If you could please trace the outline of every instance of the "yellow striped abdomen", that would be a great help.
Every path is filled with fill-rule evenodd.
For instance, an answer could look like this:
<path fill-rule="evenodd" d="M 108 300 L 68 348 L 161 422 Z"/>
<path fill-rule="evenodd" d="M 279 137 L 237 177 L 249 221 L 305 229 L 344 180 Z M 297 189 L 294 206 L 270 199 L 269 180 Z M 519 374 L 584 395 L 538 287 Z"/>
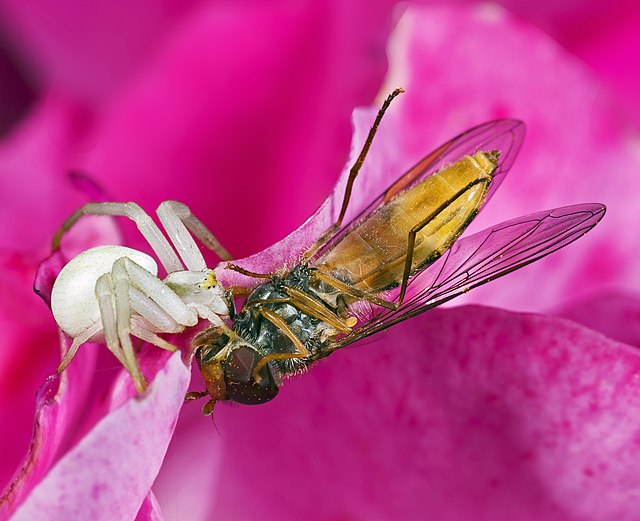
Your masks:
<path fill-rule="evenodd" d="M 322 255 L 312 266 L 333 275 L 361 290 L 374 293 L 400 285 L 405 267 L 409 234 L 412 230 L 424 225 L 416 234 L 411 274 L 435 260 L 452 245 L 476 214 L 485 199 L 492 174 L 497 166 L 498 152 L 479 152 L 471 156 L 467 156 L 395 196 L 357 225 L 329 251 Z"/>

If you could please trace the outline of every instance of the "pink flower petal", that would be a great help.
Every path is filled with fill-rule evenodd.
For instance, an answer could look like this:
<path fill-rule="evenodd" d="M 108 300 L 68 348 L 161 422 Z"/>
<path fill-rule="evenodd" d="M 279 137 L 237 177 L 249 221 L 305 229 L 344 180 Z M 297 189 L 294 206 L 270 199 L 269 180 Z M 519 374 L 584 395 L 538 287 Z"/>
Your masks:
<path fill-rule="evenodd" d="M 373 108 L 357 109 L 352 116 L 353 134 L 349 159 L 344 166 L 335 187 L 318 209 L 302 225 L 280 241 L 258 253 L 242 259 L 234 260 L 235 264 L 258 273 L 271 273 L 285 266 L 292 267 L 303 253 L 336 221 L 340 213 L 350 169 L 360 153 L 378 109 Z M 394 121 L 385 121 L 384 127 L 379 130 L 374 146 L 367 155 L 367 160 L 354 184 L 353 191 L 345 218 L 345 223 L 355 218 L 398 177 L 392 173 L 399 171 L 397 154 L 387 146 L 385 140 L 399 129 L 393 125 Z M 249 287 L 256 284 L 256 280 L 226 269 L 226 264 L 222 263 L 216 267 L 217 278 L 226 286 L 239 285 Z"/>
<path fill-rule="evenodd" d="M 216 414 L 219 439 L 209 424 L 200 429 L 200 439 L 222 446 L 223 461 L 215 491 L 215 503 L 207 518 L 256 519 L 421 519 L 427 514 L 431 519 L 525 520 L 633 520 L 638 517 L 634 499 L 640 479 L 634 462 L 638 459 L 640 363 L 638 352 L 565 320 L 475 307 L 438 310 L 393 328 L 383 342 L 343 351 L 301 378 L 288 381 L 275 401 L 255 409 L 220 407 Z M 196 468 L 219 456 L 200 451 L 192 464 Z M 169 510 L 171 496 L 158 498 Z M 189 487 L 189 471 L 182 469 L 186 480 L 181 486 Z"/>
<path fill-rule="evenodd" d="M 87 4 L 81 1 L 73 1 L 57 6 L 39 1 L 27 3 L 8 0 L 2 3 L 2 18 L 12 23 L 3 24 L 14 42 L 31 61 L 42 84 L 45 88 L 52 82 L 73 93 L 76 98 L 94 102 L 106 97 L 136 70 L 153 49 L 155 44 L 180 16 L 191 2 L 159 2 L 155 0 L 144 0 L 132 4 L 128 2 L 110 2 L 103 4 Z"/>
<path fill-rule="evenodd" d="M 224 424 L 220 422 L 220 412 L 227 407 L 219 405 L 212 417 L 204 418 L 201 412 L 201 403 L 188 403 L 183 407 L 174 437 L 174 441 L 170 446 L 158 477 L 153 486 L 153 490 L 163 508 L 166 520 L 177 520 L 186 519 L 195 521 L 213 519 L 212 507 L 218 500 L 221 481 L 227 479 L 222 472 L 224 461 L 228 462 L 229 454 L 225 454 L 223 439 L 228 435 Z M 193 379 L 193 390 L 200 390 L 199 375 Z"/>
<path fill-rule="evenodd" d="M 75 357 L 73 366 L 63 373 L 61 377 L 52 376 L 39 388 L 36 400 L 36 412 L 32 438 L 27 456 L 0 498 L 0 519 L 6 519 L 20 505 L 47 473 L 58 457 L 69 445 L 73 437 L 85 403 L 91 381 L 92 370 L 95 365 L 95 351 L 86 347 Z M 25 414 L 7 415 L 14 422 Z M 20 427 L 14 423 L 7 432 Z M 11 459 L 16 458 L 12 454 Z"/>
<path fill-rule="evenodd" d="M 110 106 L 99 129 L 101 147 L 83 164 L 117 199 L 134 200 L 151 212 L 162 199 L 185 200 L 237 258 L 274 243 L 310 215 L 331 189 L 347 155 L 350 133 L 349 119 L 354 106 L 369 103 L 377 92 L 385 70 L 384 42 L 390 28 L 390 6 L 385 2 L 372 8 L 368 2 L 286 3 L 263 5 L 259 3 L 199 4 L 145 70 L 139 80 Z"/>
<path fill-rule="evenodd" d="M 503 0 L 501 4 L 522 16 L 531 20 L 545 30 L 561 44 L 585 62 L 612 88 L 623 97 L 625 104 L 633 110 L 636 122 L 640 116 L 640 105 L 637 94 L 640 89 L 640 41 L 638 29 L 640 25 L 640 9 L 637 2 L 626 0 L 616 0 L 612 2 L 604 2 L 597 0 L 561 2 L 555 2 L 548 0 L 533 3 L 520 0 Z"/>
<path fill-rule="evenodd" d="M 34 294 L 32 286 L 38 265 L 49 252 L 49 243 L 53 233 L 67 215 L 57 204 L 80 205 L 83 199 L 78 190 L 72 190 L 66 176 L 67 155 L 76 139 L 70 129 L 73 125 L 73 110 L 62 102 L 45 108 L 41 105 L 9 136 L 0 144 L 0 170 L 4 188 L 0 194 L 0 217 L 6 224 L 0 231 L 0 332 L 5 348 L 0 351 L 0 418 L 11 418 L 11 429 L 3 429 L 0 435 L 0 486 L 5 486 L 26 453 L 33 428 L 33 413 L 36 405 L 34 392 L 47 376 L 53 374 L 60 358 L 59 340 L 49 308 Z M 74 237 L 87 248 L 94 241 L 113 241 L 116 236 L 112 223 L 82 224 Z M 77 250 L 78 243 L 71 239 L 65 242 L 65 251 L 70 254 Z"/>
<path fill-rule="evenodd" d="M 34 427 L 34 411 L 37 403 L 35 391 L 49 375 L 53 374 L 60 359 L 60 341 L 48 308 L 33 292 L 32 285 L 37 265 L 40 259 L 38 255 L 12 253 L 0 250 L 0 331 L 4 346 L 0 351 L 0 418 L 10 420 L 11 428 L 0 429 L 0 488 L 4 488 L 27 452 Z"/>
<path fill-rule="evenodd" d="M 1 42 L 0 47 L 0 106 L 2 106 L 2 111 L 0 114 L 0 136 L 7 134 L 8 130 L 22 118 L 29 107 L 33 103 L 35 95 L 30 85 L 27 84 L 25 71 L 20 66 L 5 42 Z"/>
<path fill-rule="evenodd" d="M 28 225 L 29 234 L 24 229 L 10 228 L 5 244 L 30 250 L 39 249 L 45 257 L 44 246 L 60 222 L 83 201 L 76 193 L 70 203 L 61 189 L 67 169 L 82 164 L 104 176 L 108 188 L 130 186 L 138 178 L 144 186 L 140 198 L 133 190 L 128 197 L 120 188 L 113 191 L 118 197 L 136 199 L 145 204 L 152 198 L 179 197 L 182 189 L 188 202 L 195 190 L 208 212 L 226 210 L 211 205 L 211 173 L 221 171 L 218 158 L 210 159 L 211 144 L 235 127 L 234 142 L 248 129 L 269 97 L 278 101 L 264 119 L 273 135 L 281 114 L 288 114 L 279 134 L 285 136 L 281 150 L 266 150 L 267 162 L 260 156 L 241 173 L 236 158 L 246 157 L 245 150 L 233 150 L 224 164 L 232 164 L 237 179 L 249 175 L 259 182 L 268 176 L 267 170 L 282 172 L 299 182 L 301 164 L 313 164 L 316 172 L 308 172 L 307 177 L 321 179 L 322 173 L 329 185 L 343 159 L 338 152 L 317 152 L 313 130 L 319 128 L 324 139 L 340 141 L 344 151 L 349 133 L 348 118 L 352 105 L 371 99 L 384 69 L 383 41 L 389 26 L 388 9 L 358 9 L 337 4 L 329 9 L 333 21 L 328 28 L 316 15 L 320 8 L 315 6 L 277 11 L 252 6 L 226 8 L 221 11 L 202 4 L 187 19 L 166 47 L 160 47 L 157 61 L 142 71 L 136 87 L 117 97 L 113 106 L 103 107 L 108 120 L 95 120 L 95 112 L 77 107 L 104 95 L 124 76 L 103 83 L 105 70 L 113 72 L 109 59 L 96 61 L 96 68 L 80 67 L 83 77 L 75 77 L 73 59 L 53 71 L 47 65 L 43 74 L 59 81 L 46 101 L 4 147 L 7 159 L 3 164 L 11 182 L 4 193 L 10 203 L 3 205 L 11 219 Z M 115 395 L 93 404 L 76 433 L 81 437 L 107 412 L 131 395 L 127 377 L 118 380 Z M 227 38 L 238 38 L 252 23 L 260 32 L 270 26 L 270 46 L 247 50 L 246 65 L 225 51 L 228 45 L 240 47 L 245 43 L 230 44 Z M 299 101 L 289 94 L 282 99 L 281 79 L 273 80 L 273 69 L 296 71 L 286 81 Z M 52 45 L 41 55 L 55 63 L 63 55 L 66 42 L 79 36 L 73 33 L 60 46 Z M 299 145 L 290 141 L 292 136 L 311 148 L 312 161 L 290 154 Z M 244 96 L 238 103 L 219 103 L 233 94 L 232 85 L 247 86 L 234 90 Z M 265 70 L 257 71 L 252 65 L 255 51 L 261 52 Z M 41 283 L 54 275 L 55 270 L 39 279 L 38 287 L 46 294 L 48 285 Z M 201 61 L 203 51 L 220 50 L 219 56 Z M 229 197 L 226 211 L 235 213 L 239 202 Z M 74 91 L 82 102 L 68 103 L 65 97 Z M 195 172 L 199 176 L 192 183 L 183 173 Z M 36 166 L 24 163 L 25 156 L 38 160 Z M 306 189 L 303 193 L 316 201 L 321 198 Z M 36 47 L 53 34 L 44 32 Z M 332 85 L 329 95 L 317 85 Z M 166 126 L 153 115 L 167 116 Z M 174 82 L 178 78 L 193 78 L 194 82 Z M 245 123 L 238 116 L 238 109 L 246 112 Z M 127 157 L 135 142 L 133 162 Z M 43 182 L 43 172 L 51 174 L 49 182 Z M 123 162 L 129 169 L 111 168 Z M 342 122 L 336 126 L 336 113 L 341 115 Z M 74 48 L 80 58 L 85 49 Z M 150 183 L 158 183 L 157 189 L 149 190 Z M 158 157 L 158 152 L 167 151 L 167 157 Z M 219 142 L 213 149 L 226 150 Z M 55 201 L 55 208 L 42 202 Z M 163 179 L 170 189 L 162 190 Z M 281 190 L 273 183 L 274 194 Z M 288 17 L 285 25 L 279 15 Z M 163 178 L 163 168 L 170 174 Z M 143 119 L 145 113 L 155 117 Z M 336 39 L 336 28 L 342 36 Z M 84 237 L 75 244 L 84 244 Z"/>
<path fill-rule="evenodd" d="M 499 7 L 414 7 L 410 8 L 400 22 L 391 44 L 392 68 L 390 83 L 403 85 L 407 92 L 397 103 L 384 123 L 403 130 L 394 134 L 399 155 L 410 164 L 450 137 L 479 122 L 498 117 L 516 117 L 527 122 L 527 134 L 523 148 L 509 176 L 473 226 L 476 230 L 527 213 L 580 202 L 601 202 L 610 207 L 607 216 L 593 233 L 566 249 L 518 273 L 516 284 L 513 277 L 496 282 L 472 294 L 473 300 L 530 309 L 542 309 L 581 291 L 587 292 L 614 285 L 640 288 L 639 244 L 627 229 L 634 218 L 635 194 L 640 187 L 640 156 L 637 152 L 638 133 L 623 123 L 619 110 L 591 73 L 545 34 L 516 20 Z"/>
<path fill-rule="evenodd" d="M 143 503 L 157 474 L 173 432 L 189 381 L 189 373 L 180 359 L 180 354 L 176 354 L 158 375 L 147 393 L 142 399 L 131 399 L 100 421 L 77 445 L 61 458 L 20 507 L 12 519 L 71 519 L 76 518 L 100 520 L 123 519 L 133 519 Z"/>
<path fill-rule="evenodd" d="M 146 497 L 136 517 L 136 521 L 163 521 L 162 511 L 160 511 L 160 507 L 152 491 Z"/>
<path fill-rule="evenodd" d="M 575 321 L 603 334 L 616 341 L 640 347 L 640 300 L 634 295 L 620 291 L 610 291 L 603 293 L 599 293 L 589 298 L 573 302 L 559 309 L 555 314 Z"/>
<path fill-rule="evenodd" d="M 431 314 L 390 331 L 384 345 L 344 351 L 306 377 L 287 383 L 277 401 L 257 409 L 219 407 L 214 418 L 223 436 L 194 407 L 179 432 L 157 491 L 164 510 L 177 519 L 241 518 L 298 518 L 312 510 L 315 517 L 383 519 L 406 517 L 513 519 L 634 519 L 632 491 L 637 488 L 636 473 L 626 462 L 635 460 L 637 355 L 629 349 L 563 321 L 470 308 Z M 385 66 L 379 50 L 388 29 L 388 9 L 309 5 L 290 8 L 287 3 L 261 10 L 253 5 L 200 5 L 183 19 L 128 88 L 101 107 L 99 119 L 51 95 L 48 107 L 54 125 L 34 128 L 50 131 L 59 155 L 39 146 L 19 148 L 19 156 L 45 158 L 58 183 L 68 166 L 86 166 L 119 199 L 137 199 L 150 211 L 160 199 L 183 198 L 236 254 L 246 254 L 274 241 L 300 222 L 328 191 L 345 157 L 350 106 L 370 100 Z M 636 136 L 620 123 L 594 78 L 546 37 L 494 9 L 447 10 L 430 8 L 409 13 L 391 59 L 409 66 L 410 74 L 394 76 L 408 91 L 384 124 L 395 139 L 376 140 L 381 158 L 373 158 L 357 192 L 363 200 L 386 184 L 374 171 L 394 179 L 413 161 L 461 130 L 490 117 L 514 115 L 530 123 L 529 141 L 511 177 L 481 217 L 485 225 L 556 205 L 595 200 L 611 203 L 600 241 L 585 238 L 566 255 L 490 286 L 495 301 L 540 308 L 581 288 L 638 282 L 637 241 L 625 232 L 632 221 L 638 159 L 632 144 Z M 104 428 L 118 429 L 112 417 L 135 406 L 128 377 L 121 374 L 112 393 L 95 403 L 76 433 L 82 441 L 66 454 L 23 505 L 25 516 L 68 487 L 85 502 L 101 477 L 119 486 L 95 505 L 105 516 L 114 505 L 126 507 L 128 518 L 158 515 L 149 488 L 164 452 L 154 444 L 150 466 L 142 453 L 135 476 L 95 472 L 78 486 L 77 456 L 96 457 L 96 452 L 83 452 Z M 4 206 L 13 218 L 28 215 L 41 239 L 18 229 L 5 230 L 9 243 L 41 248 L 52 227 L 77 205 L 34 183 L 34 194 L 13 178 L 7 198 L 27 202 L 19 208 Z M 110 57 L 63 86 L 96 93 L 110 68 Z M 303 246 L 290 240 L 258 260 L 278 264 Z M 175 511 L 176 478 L 198 505 Z M 139 418 L 125 426 L 127 433 L 145 445 Z M 316 219 L 298 239 L 310 240 L 324 222 Z M 246 45 L 246 33 L 261 35 L 263 45 Z M 56 200 L 56 208 L 45 213 L 41 200 Z M 81 518 L 92 514 L 71 495 L 66 500 L 81 506 Z M 23 179 L 34 179 L 32 165 L 26 165 Z M 86 153 L 87 132 L 97 147 Z M 23 497 L 32 486 L 24 474 Z M 117 448 L 127 459 L 131 447 Z"/>
<path fill-rule="evenodd" d="M 62 99 L 51 99 L 46 103 L 39 104 L 14 132 L 0 143 L 0 174 L 3 180 L 3 189 L 0 195 L 0 220 L 9 224 L 0 230 L 0 248 L 37 255 L 42 259 L 48 254 L 51 238 L 66 217 L 87 199 L 69 180 L 68 171 L 85 135 L 77 126 L 83 126 L 79 121 L 82 117 L 72 103 Z"/>

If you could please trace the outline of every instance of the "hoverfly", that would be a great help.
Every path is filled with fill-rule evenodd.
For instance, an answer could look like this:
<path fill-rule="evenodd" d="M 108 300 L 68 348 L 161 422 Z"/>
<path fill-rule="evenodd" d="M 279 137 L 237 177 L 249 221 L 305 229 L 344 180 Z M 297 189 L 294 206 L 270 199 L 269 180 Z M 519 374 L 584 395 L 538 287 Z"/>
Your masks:
<path fill-rule="evenodd" d="M 524 135 L 524 123 L 514 120 L 496 120 L 474 127 L 437 148 L 392 184 L 356 218 L 343 224 L 354 182 L 382 118 L 398 89 L 383 103 L 362 150 L 349 175 L 339 216 L 334 224 L 310 246 L 292 268 L 269 273 L 256 273 L 230 262 L 225 267 L 257 280 L 237 311 L 235 301 L 238 291 L 226 290 L 230 324 L 214 325 L 195 336 L 196 359 L 206 384 L 206 391 L 189 393 L 187 399 L 210 397 L 202 412 L 209 415 L 217 401 L 230 400 L 244 404 L 261 404 L 276 397 L 283 377 L 297 373 L 331 353 L 439 305 L 471 289 L 524 266 L 571 243 L 595 226 L 606 211 L 602 204 L 583 204 L 545 211 L 508 221 L 462 239 L 458 238 L 495 191 L 514 162 Z"/>
<path fill-rule="evenodd" d="M 73 341 L 57 370 L 64 370 L 84 342 L 102 340 L 131 375 L 137 391 L 143 392 L 147 384 L 139 368 L 130 335 L 169 351 L 177 349 L 158 334 L 182 332 L 204 319 L 212 325 L 194 337 L 195 354 L 207 391 L 188 393 L 187 399 L 210 397 L 202 412 L 210 414 L 216 401 L 230 400 L 245 404 L 261 404 L 276 397 L 283 377 L 303 371 L 312 363 L 340 349 L 441 304 L 474 287 L 500 277 L 569 244 L 594 227 L 605 213 L 605 206 L 595 203 L 565 207 L 520 217 L 462 239 L 458 238 L 493 194 L 512 165 L 524 135 L 524 124 L 515 120 L 495 120 L 470 129 L 436 149 L 398 179 L 356 217 L 344 223 L 353 186 L 385 111 L 402 89 L 397 89 L 385 100 L 348 177 L 340 211 L 334 223 L 303 252 L 295 265 L 267 273 L 257 273 L 230 262 L 225 267 L 255 281 L 247 287 L 222 287 L 216 276 L 225 266 L 209 269 L 193 237 L 228 262 L 232 257 L 182 202 L 165 201 L 156 209 L 165 234 L 136 203 L 88 203 L 70 215 L 53 238 L 53 250 L 57 249 L 64 234 L 84 215 L 122 216 L 134 221 L 167 274 L 160 280 L 156 260 L 144 253 L 117 245 L 98 246 L 82 252 L 61 270 L 51 291 L 50 305 L 58 325 Z M 236 311 L 236 299 L 244 297 L 244 303 Z"/>

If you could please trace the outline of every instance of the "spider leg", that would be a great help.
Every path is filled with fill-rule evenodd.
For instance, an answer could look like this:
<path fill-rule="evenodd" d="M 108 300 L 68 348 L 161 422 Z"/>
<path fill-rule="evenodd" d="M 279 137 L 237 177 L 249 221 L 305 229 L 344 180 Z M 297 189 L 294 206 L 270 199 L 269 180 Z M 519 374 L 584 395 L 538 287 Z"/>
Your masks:
<path fill-rule="evenodd" d="M 52 240 L 52 249 L 57 250 L 64 234 L 71 229 L 82 216 L 89 215 L 98 215 L 126 217 L 134 222 L 139 230 L 151 247 L 167 272 L 182 271 L 184 267 L 173 249 L 158 227 L 144 210 L 136 203 L 105 202 L 103 203 L 87 203 L 73 213 L 62 225 L 55 234 Z"/>
<path fill-rule="evenodd" d="M 198 315 L 196 310 L 184 303 L 176 293 L 165 283 L 127 257 L 123 257 L 114 263 L 114 267 L 117 265 L 121 265 L 126 273 L 127 283 L 133 286 L 145 296 L 149 298 L 156 303 L 163 313 L 162 315 L 154 315 L 154 320 L 161 318 L 165 320 L 169 317 L 178 324 L 185 326 L 193 326 L 197 324 L 198 320 Z M 130 295 L 127 289 L 127 297 Z M 153 308 L 155 311 L 159 308 Z"/>
<path fill-rule="evenodd" d="M 199 317 L 206 319 L 214 326 L 223 326 L 224 324 L 217 313 L 215 308 L 198 302 L 185 303 L 165 281 L 160 280 L 130 259 L 126 258 L 119 260 L 125 265 L 129 280 L 129 296 L 132 309 L 138 313 L 145 321 L 138 323 L 133 334 L 160 347 L 167 349 L 170 344 L 165 342 L 161 344 L 156 340 L 151 339 L 154 332 L 171 333 L 177 333 L 183 331 L 185 327 L 196 325 Z"/>
<path fill-rule="evenodd" d="M 204 305 L 195 303 L 188 306 L 196 311 L 199 316 L 207 320 L 214 326 L 222 326 L 225 324 L 220 317 L 208 307 Z"/>
<path fill-rule="evenodd" d="M 150 329 L 158 325 L 161 331 L 175 332 L 183 330 L 185 325 L 195 325 L 198 318 L 196 312 L 188 308 L 173 291 L 153 275 L 127 257 L 122 257 L 115 262 L 110 274 L 101 275 L 96 284 L 96 294 L 99 304 L 106 345 L 127 370 L 130 374 L 139 393 L 143 392 L 147 384 L 142 374 L 131 343 L 131 335 L 173 352 L 176 348 L 159 337 Z M 132 319 L 132 311 L 138 312 L 140 316 Z M 149 297 L 157 294 L 155 301 Z"/>
<path fill-rule="evenodd" d="M 231 260 L 231 256 L 206 226 L 192 214 L 188 206 L 176 201 L 169 200 L 161 203 L 156 212 L 170 239 L 174 245 L 188 270 L 201 271 L 207 268 L 203 257 L 191 234 L 200 240 L 206 247 L 215 252 L 221 260 Z"/>
<path fill-rule="evenodd" d="M 147 321 L 142 317 L 135 315 L 131 317 L 131 331 L 133 335 L 148 343 L 171 352 L 176 352 L 177 347 L 167 342 L 163 338 L 159 337 Z"/>
<path fill-rule="evenodd" d="M 148 325 L 147 329 L 165 333 L 177 333 L 184 330 L 184 326 L 180 324 L 158 304 L 150 298 L 148 294 L 134 286 L 130 284 L 129 289 L 129 296 L 132 309 L 145 319 Z"/>
<path fill-rule="evenodd" d="M 101 331 L 102 327 L 100 323 L 97 322 L 92 325 L 81 332 L 78 336 L 74 338 L 71 345 L 67 351 L 57 369 L 57 372 L 60 373 L 65 370 L 76 354 L 79 347 Z"/>
<path fill-rule="evenodd" d="M 146 388 L 147 384 L 146 380 L 142 374 L 136 357 L 133 348 L 131 340 L 131 309 L 129 297 L 129 288 L 130 282 L 129 275 L 126 264 L 127 258 L 123 257 L 114 263 L 111 273 L 111 277 L 115 299 L 115 327 L 117 339 L 119 340 L 125 362 L 125 367 L 130 373 L 137 391 L 141 394 Z M 105 330 L 105 340 L 107 337 L 107 326 L 112 332 L 114 323 L 106 324 L 102 323 Z"/>

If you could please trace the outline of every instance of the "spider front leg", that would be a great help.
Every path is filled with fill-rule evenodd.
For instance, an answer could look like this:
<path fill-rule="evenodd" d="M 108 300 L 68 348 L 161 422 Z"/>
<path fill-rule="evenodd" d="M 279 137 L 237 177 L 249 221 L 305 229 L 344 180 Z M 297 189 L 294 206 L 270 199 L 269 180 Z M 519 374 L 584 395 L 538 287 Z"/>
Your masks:
<path fill-rule="evenodd" d="M 131 307 L 129 297 L 130 276 L 127 267 L 127 262 L 133 263 L 125 257 L 117 261 L 114 264 L 111 274 L 111 278 L 114 292 L 115 316 L 115 323 L 103 323 L 103 327 L 105 332 L 105 340 L 115 333 L 122 349 L 123 357 L 125 361 L 125 366 L 132 378 L 137 391 L 141 394 L 146 388 L 147 384 L 146 380 L 141 371 L 135 354 L 131 340 Z M 107 331 L 111 332 L 107 336 Z"/>
<path fill-rule="evenodd" d="M 202 244 L 214 252 L 222 261 L 229 261 L 232 257 L 211 232 L 199 219 L 194 216 L 188 206 L 177 201 L 169 200 L 161 203 L 156 212 L 170 239 L 178 251 L 188 270 L 201 270 L 205 268 L 204 260 L 196 244 L 191 235 L 195 236 Z"/>
<path fill-rule="evenodd" d="M 127 257 L 123 257 L 114 262 L 111 272 L 101 276 L 96 283 L 96 297 L 98 301 L 105 342 L 108 348 L 122 364 L 131 376 L 137 391 L 142 394 L 148 384 L 140 369 L 131 340 L 131 335 L 135 336 L 167 350 L 173 351 L 177 349 L 153 333 L 154 329 L 165 333 L 179 332 L 189 325 L 194 325 L 197 321 L 197 314 L 191 310 L 160 280 Z M 134 317 L 140 320 L 133 321 L 134 312 L 139 314 Z"/>
<path fill-rule="evenodd" d="M 52 239 L 52 250 L 58 249 L 63 235 L 68 231 L 85 215 L 125 217 L 133 221 L 160 261 L 167 273 L 184 269 L 183 265 L 173 249 L 158 227 L 144 210 L 135 203 L 105 202 L 103 203 L 87 203 L 73 213 L 61 226 Z"/>
<path fill-rule="evenodd" d="M 130 334 L 155 345 L 172 351 L 176 349 L 152 332 L 178 333 L 197 324 L 199 317 L 206 318 L 216 325 L 222 323 L 216 312 L 222 312 L 227 308 L 211 310 L 206 304 L 193 301 L 194 297 L 188 294 L 186 303 L 174 290 L 169 283 L 160 280 L 130 259 L 125 257 L 116 261 L 110 274 L 110 280 L 113 290 L 113 307 L 109 305 L 101 306 L 101 316 L 103 323 L 105 340 L 109 348 L 119 359 L 130 373 L 139 391 L 144 387 L 144 379 L 141 374 L 131 345 Z M 95 289 L 100 302 L 106 301 L 99 291 L 107 277 L 103 275 Z M 193 272 L 181 272 L 174 275 L 193 276 Z M 203 273 L 199 273 L 201 279 L 206 279 Z M 195 285 L 187 283 L 187 288 Z M 115 315 L 111 312 L 115 308 Z"/>
<path fill-rule="evenodd" d="M 165 201 L 158 206 L 157 213 L 171 242 L 168 241 L 148 214 L 138 204 L 131 202 L 122 203 L 118 202 L 87 203 L 73 213 L 61 226 L 52 239 L 52 249 L 56 250 L 59 246 L 62 238 L 84 215 L 99 215 L 128 218 L 134 222 L 159 259 L 167 273 L 183 270 L 185 265 L 190 270 L 200 271 L 206 268 L 205 262 L 191 234 L 198 238 L 204 245 L 212 250 L 223 260 L 229 260 L 231 256 L 204 224 L 192 214 L 188 206 L 176 201 Z M 179 257 L 171 246 L 177 250 Z"/>
<path fill-rule="evenodd" d="M 153 259 L 140 252 L 117 246 L 104 246 L 88 250 L 72 260 L 63 270 L 57 280 L 52 293 L 52 308 L 58 324 L 74 341 L 58 369 L 63 370 L 75 355 L 80 345 L 103 334 L 106 345 L 132 376 L 139 391 L 146 385 L 134 357 L 130 334 L 159 347 L 172 351 L 177 349 L 155 333 L 178 333 L 197 324 L 199 318 L 205 318 L 215 325 L 223 324 L 220 316 L 228 313 L 222 290 L 219 286 L 212 284 L 212 273 L 184 271 L 172 273 L 163 281 L 157 278 Z"/>

